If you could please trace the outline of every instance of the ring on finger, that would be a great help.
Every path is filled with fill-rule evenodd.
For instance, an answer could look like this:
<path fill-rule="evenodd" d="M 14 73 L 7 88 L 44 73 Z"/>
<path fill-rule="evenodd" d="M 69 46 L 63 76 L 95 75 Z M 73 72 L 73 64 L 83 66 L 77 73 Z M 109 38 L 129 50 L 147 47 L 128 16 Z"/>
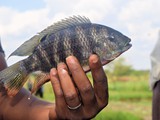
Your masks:
<path fill-rule="evenodd" d="M 75 110 L 81 107 L 82 106 L 81 102 L 80 104 L 74 107 L 72 107 L 68 105 L 66 106 L 71 110 Z"/>

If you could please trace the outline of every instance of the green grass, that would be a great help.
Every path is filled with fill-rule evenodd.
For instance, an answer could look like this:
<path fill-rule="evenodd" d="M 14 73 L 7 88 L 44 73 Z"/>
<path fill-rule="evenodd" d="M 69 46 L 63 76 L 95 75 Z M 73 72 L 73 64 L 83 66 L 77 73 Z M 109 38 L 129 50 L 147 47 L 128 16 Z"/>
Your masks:
<path fill-rule="evenodd" d="M 127 112 L 132 114 L 140 118 L 142 118 L 142 120 L 151 120 L 151 101 L 149 100 L 142 100 L 138 101 L 109 101 L 109 102 L 108 106 L 104 109 L 104 113 L 105 111 L 107 115 L 109 111 L 116 111 L 114 112 L 118 111 Z"/>
<path fill-rule="evenodd" d="M 109 91 L 110 99 L 110 100 L 119 101 L 119 100 L 124 101 L 136 101 L 146 99 L 150 100 L 152 96 L 150 92 L 138 91 Z"/>
<path fill-rule="evenodd" d="M 110 100 L 123 100 L 128 101 L 126 100 L 133 101 L 146 99 L 150 100 L 152 97 L 152 95 L 148 85 L 148 82 L 144 80 L 140 80 L 142 81 L 128 81 L 126 82 L 122 81 L 110 82 L 109 84 L 109 88 Z"/>
<path fill-rule="evenodd" d="M 44 95 L 44 99 L 48 101 L 55 101 L 55 97 L 53 93 L 53 91 L 50 81 L 48 84 L 47 82 L 44 86 L 44 92 L 45 90 Z"/>
<path fill-rule="evenodd" d="M 119 111 L 125 112 L 126 110 L 126 115 L 130 116 L 130 113 L 138 118 L 133 118 L 136 120 L 136 119 L 145 120 L 151 120 L 151 105 L 152 93 L 149 87 L 148 79 L 149 81 L 148 75 L 144 76 L 138 76 L 140 77 L 132 76 L 128 76 L 127 81 L 121 80 L 117 78 L 114 79 L 114 82 L 113 80 L 109 80 L 109 105 L 104 109 L 107 109 L 106 113 L 107 115 L 107 111 L 116 112 L 115 114 Z M 110 115 L 114 117 L 113 118 L 113 120 L 116 120 L 116 118 L 114 118 L 116 115 Z M 128 119 L 129 118 L 125 118 L 124 120 Z M 120 115 L 124 117 L 123 115 L 119 114 Z M 105 119 L 108 120 L 108 119 L 109 118 Z"/>
<path fill-rule="evenodd" d="M 136 115 L 126 111 L 113 111 L 111 110 L 106 112 L 104 111 L 103 111 L 94 118 L 93 120 L 142 120 L 142 118 L 138 116 L 136 116 Z"/>
<path fill-rule="evenodd" d="M 136 81 L 129 80 L 131 81 L 112 81 L 114 82 L 110 81 L 109 84 L 109 89 L 115 91 L 148 91 L 146 92 L 151 91 L 149 89 L 149 85 L 147 80 L 145 81 L 146 80 Z"/>

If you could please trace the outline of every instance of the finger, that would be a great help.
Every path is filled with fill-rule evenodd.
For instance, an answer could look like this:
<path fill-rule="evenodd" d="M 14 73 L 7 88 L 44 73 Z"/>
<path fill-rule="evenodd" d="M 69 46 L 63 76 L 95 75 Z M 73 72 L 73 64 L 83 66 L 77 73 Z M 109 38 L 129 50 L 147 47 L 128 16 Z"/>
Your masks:
<path fill-rule="evenodd" d="M 108 84 L 106 75 L 104 71 L 100 60 L 98 56 L 96 55 L 91 55 L 89 59 L 89 65 L 91 69 L 91 71 L 93 78 L 94 85 L 94 89 L 97 99 L 100 102 L 98 103 L 102 103 L 102 105 L 107 104 L 108 102 Z"/>
<path fill-rule="evenodd" d="M 68 106 L 72 108 L 73 106 L 73 108 L 81 104 L 80 103 L 79 97 L 77 93 L 76 89 L 72 80 L 68 72 L 67 66 L 63 63 L 61 63 L 59 64 L 57 70 L 58 68 L 58 73 L 60 80 L 61 86 L 64 94 L 65 100 Z"/>
<path fill-rule="evenodd" d="M 66 60 L 68 66 L 72 75 L 74 81 L 80 93 L 84 106 L 85 107 L 90 107 L 92 105 L 93 107 L 93 101 L 94 103 L 96 102 L 92 100 L 95 98 L 94 95 L 93 89 L 91 84 L 82 68 L 79 63 L 77 59 L 75 57 L 71 56 L 69 56 Z"/>
<path fill-rule="evenodd" d="M 56 106 L 58 106 L 59 109 L 64 109 L 64 106 L 66 106 L 66 102 L 65 102 L 63 93 L 60 83 L 57 71 L 55 68 L 52 68 L 50 72 L 51 83 L 53 88 L 54 94 L 55 92 Z"/>

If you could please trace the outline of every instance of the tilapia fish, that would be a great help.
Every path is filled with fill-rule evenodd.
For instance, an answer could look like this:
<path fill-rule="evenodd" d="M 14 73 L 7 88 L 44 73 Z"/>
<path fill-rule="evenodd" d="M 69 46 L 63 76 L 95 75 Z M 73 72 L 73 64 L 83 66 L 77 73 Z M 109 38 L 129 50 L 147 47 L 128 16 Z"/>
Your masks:
<path fill-rule="evenodd" d="M 18 56 L 28 56 L 27 58 L 16 63 L 0 72 L 0 84 L 6 89 L 8 96 L 15 96 L 18 92 L 23 86 L 26 81 L 32 77 L 35 83 L 32 89 L 32 93 L 36 91 L 39 87 L 49 80 L 49 72 L 52 67 L 56 67 L 59 62 L 65 62 L 66 57 L 72 55 L 78 58 L 79 61 L 85 72 L 90 71 L 88 64 L 88 59 L 91 54 L 97 54 L 100 58 L 103 65 L 107 64 L 108 62 L 113 60 L 131 47 L 130 41 L 132 41 L 128 37 L 117 31 L 109 27 L 102 25 L 93 23 L 92 24 L 88 18 L 79 16 L 75 16 L 68 18 L 54 24 L 48 27 L 25 42 L 10 55 L 11 56 L 15 55 Z"/>

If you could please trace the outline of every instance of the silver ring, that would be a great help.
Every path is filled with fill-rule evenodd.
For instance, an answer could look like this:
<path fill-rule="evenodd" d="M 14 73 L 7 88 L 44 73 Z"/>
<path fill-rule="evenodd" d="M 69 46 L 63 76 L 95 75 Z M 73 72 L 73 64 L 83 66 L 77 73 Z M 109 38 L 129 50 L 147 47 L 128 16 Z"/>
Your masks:
<path fill-rule="evenodd" d="M 75 107 L 70 107 L 68 104 L 67 107 L 71 110 L 75 110 L 79 108 L 79 106 L 80 108 L 82 104 L 81 103 Z"/>

